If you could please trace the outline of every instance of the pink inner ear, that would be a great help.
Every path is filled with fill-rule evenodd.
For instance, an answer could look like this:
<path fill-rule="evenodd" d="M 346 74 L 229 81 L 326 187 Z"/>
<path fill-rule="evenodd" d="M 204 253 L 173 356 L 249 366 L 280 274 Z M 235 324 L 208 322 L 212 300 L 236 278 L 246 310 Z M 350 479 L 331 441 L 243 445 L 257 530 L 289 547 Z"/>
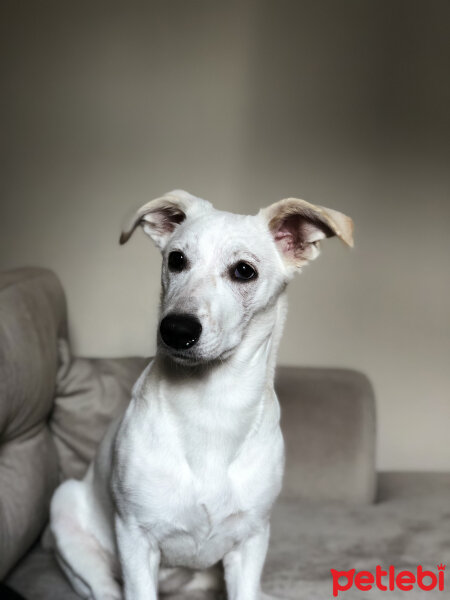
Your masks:
<path fill-rule="evenodd" d="M 161 227 L 167 232 L 172 232 L 174 229 L 176 224 L 179 224 L 185 220 L 186 215 L 181 209 L 169 207 L 161 209 L 162 222 L 161 220 Z"/>
<path fill-rule="evenodd" d="M 302 235 L 306 221 L 298 215 L 292 215 L 285 218 L 280 224 L 274 235 L 275 242 L 276 242 L 282 252 L 293 257 L 298 257 L 304 246 L 304 236 Z"/>
<path fill-rule="evenodd" d="M 308 259 L 308 245 L 317 241 L 329 235 L 329 229 L 322 223 L 315 219 L 309 218 L 299 214 L 294 214 L 285 217 L 276 230 L 274 234 L 274 238 L 281 251 L 292 258 L 299 259 L 304 258 Z"/>
<path fill-rule="evenodd" d="M 292 232 L 288 230 L 284 227 L 282 227 L 275 233 L 274 238 L 281 251 L 286 254 L 290 254 L 294 255 L 295 247 L 294 236 Z"/>
<path fill-rule="evenodd" d="M 166 206 L 160 207 L 148 215 L 152 221 L 148 221 L 152 227 L 154 231 L 160 234 L 170 233 L 175 229 L 175 225 L 179 224 L 185 220 L 186 215 L 179 207 L 168 205 Z"/>

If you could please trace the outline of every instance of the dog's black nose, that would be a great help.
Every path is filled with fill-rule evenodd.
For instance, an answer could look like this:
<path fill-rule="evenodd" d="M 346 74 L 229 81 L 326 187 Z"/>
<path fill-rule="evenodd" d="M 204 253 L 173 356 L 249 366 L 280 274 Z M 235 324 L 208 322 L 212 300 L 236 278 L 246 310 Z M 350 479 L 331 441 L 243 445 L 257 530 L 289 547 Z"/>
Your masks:
<path fill-rule="evenodd" d="M 160 328 L 161 337 L 165 344 L 177 350 L 183 350 L 192 347 L 199 339 L 202 329 L 201 323 L 195 316 L 188 314 L 169 314 L 161 321 Z"/>

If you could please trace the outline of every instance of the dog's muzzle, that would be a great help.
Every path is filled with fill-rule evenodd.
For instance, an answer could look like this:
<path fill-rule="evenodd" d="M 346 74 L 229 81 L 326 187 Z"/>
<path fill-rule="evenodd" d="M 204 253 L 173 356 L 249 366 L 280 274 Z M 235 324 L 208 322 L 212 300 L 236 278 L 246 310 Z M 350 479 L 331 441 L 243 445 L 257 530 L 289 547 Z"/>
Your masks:
<path fill-rule="evenodd" d="M 163 341 L 167 346 L 177 350 L 187 350 L 196 344 L 202 332 L 202 326 L 200 322 L 195 316 L 188 314 L 169 314 L 161 321 L 160 328 L 160 334 Z"/>

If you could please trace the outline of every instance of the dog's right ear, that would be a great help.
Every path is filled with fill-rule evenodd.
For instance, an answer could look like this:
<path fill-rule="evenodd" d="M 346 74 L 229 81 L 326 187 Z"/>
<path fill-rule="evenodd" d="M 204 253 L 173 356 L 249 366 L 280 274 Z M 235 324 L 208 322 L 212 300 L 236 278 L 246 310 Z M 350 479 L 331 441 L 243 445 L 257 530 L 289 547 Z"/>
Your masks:
<path fill-rule="evenodd" d="M 189 216 L 199 211 L 212 208 L 212 206 L 208 201 L 198 198 L 183 190 L 174 190 L 141 206 L 134 214 L 129 224 L 122 232 L 120 238 L 120 245 L 127 242 L 138 225 L 142 227 L 145 233 L 151 237 L 158 248 L 163 249 L 174 230 L 178 226 Z"/>

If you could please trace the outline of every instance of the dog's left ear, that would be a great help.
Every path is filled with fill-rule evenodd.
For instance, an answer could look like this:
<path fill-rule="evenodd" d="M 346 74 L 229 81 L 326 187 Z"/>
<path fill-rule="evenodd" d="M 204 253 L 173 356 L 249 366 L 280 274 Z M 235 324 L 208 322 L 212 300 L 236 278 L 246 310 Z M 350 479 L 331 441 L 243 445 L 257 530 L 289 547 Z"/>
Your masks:
<path fill-rule="evenodd" d="M 260 211 L 260 215 L 266 220 L 269 229 L 286 265 L 292 268 L 299 268 L 309 261 L 314 259 L 320 254 L 319 241 L 327 237 L 337 236 L 349 246 L 353 248 L 353 221 L 345 215 L 337 211 L 308 203 L 302 199 L 288 198 L 275 203 Z"/>
<path fill-rule="evenodd" d="M 120 238 L 120 245 L 127 242 L 138 225 L 142 226 L 145 233 L 150 236 L 158 247 L 162 250 L 176 227 L 182 223 L 187 217 L 203 210 L 208 210 L 213 207 L 208 201 L 198 198 L 183 190 L 174 190 L 161 197 L 149 202 L 140 207 L 134 214 L 129 224 L 122 232 Z"/>

